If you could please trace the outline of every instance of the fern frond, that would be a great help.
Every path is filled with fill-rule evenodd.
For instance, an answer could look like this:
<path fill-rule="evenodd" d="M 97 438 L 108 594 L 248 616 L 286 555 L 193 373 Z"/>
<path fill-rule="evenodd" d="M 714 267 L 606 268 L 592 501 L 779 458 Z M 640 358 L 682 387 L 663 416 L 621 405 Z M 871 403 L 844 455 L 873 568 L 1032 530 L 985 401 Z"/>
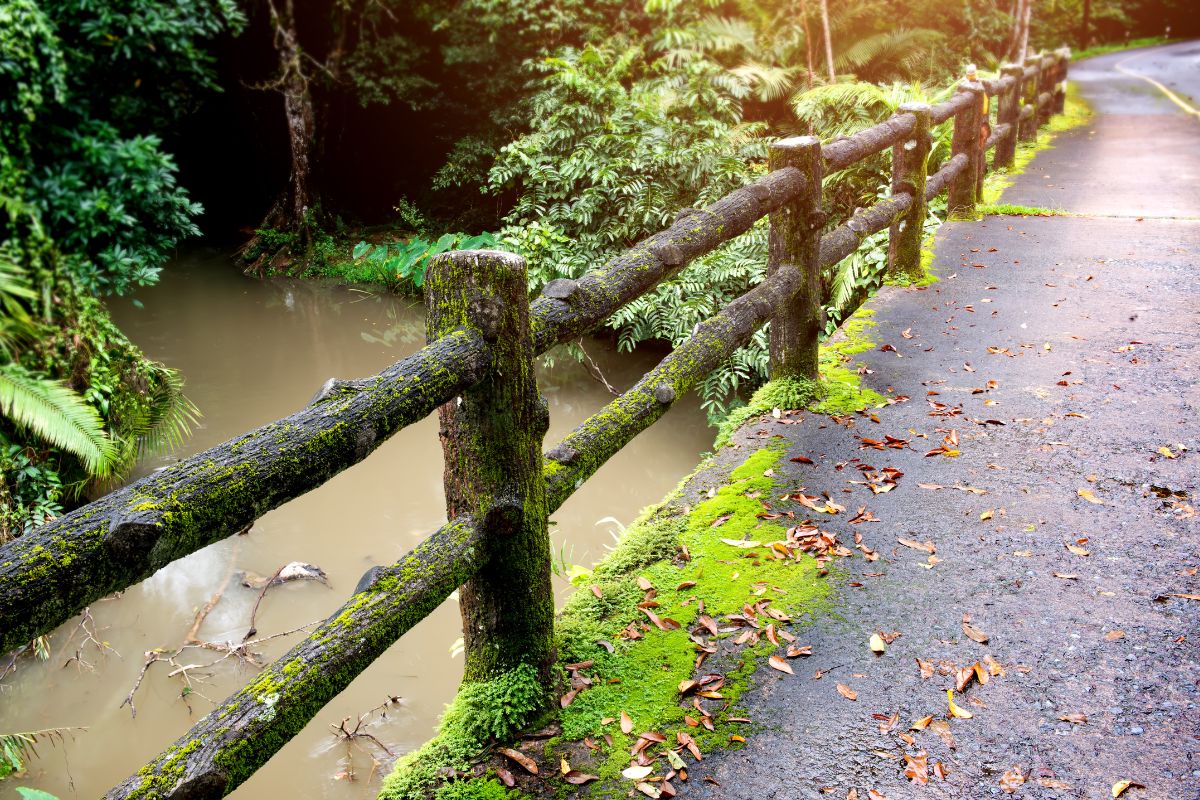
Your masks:
<path fill-rule="evenodd" d="M 114 444 L 107 434 L 97 410 L 63 383 L 31 375 L 16 364 L 0 365 L 0 412 L 14 423 L 29 430 L 47 443 L 79 458 L 89 473 L 99 478 L 111 474 L 117 454 Z"/>

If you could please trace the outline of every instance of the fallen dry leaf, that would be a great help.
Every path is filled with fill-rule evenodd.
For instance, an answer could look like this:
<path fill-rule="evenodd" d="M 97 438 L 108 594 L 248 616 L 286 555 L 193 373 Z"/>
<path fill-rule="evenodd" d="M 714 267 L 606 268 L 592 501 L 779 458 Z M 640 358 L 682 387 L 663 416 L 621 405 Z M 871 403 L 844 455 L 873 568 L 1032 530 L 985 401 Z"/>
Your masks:
<path fill-rule="evenodd" d="M 915 784 L 920 785 L 924 785 L 928 783 L 928 778 L 927 755 L 926 751 L 922 750 L 914 754 L 904 754 L 906 765 L 904 771 L 905 777 Z"/>
<path fill-rule="evenodd" d="M 1145 788 L 1144 785 L 1131 780 L 1126 779 L 1114 783 L 1111 790 L 1113 799 L 1121 796 L 1127 789 L 1135 787 L 1140 788 Z"/>
<path fill-rule="evenodd" d="M 598 776 L 589 774 L 576 770 L 571 770 L 563 776 L 565 781 L 574 785 L 582 785 L 594 781 L 599 780 Z"/>
<path fill-rule="evenodd" d="M 872 651 L 877 654 L 883 654 L 886 650 L 886 642 L 877 632 L 870 637 L 869 646 Z"/>
<path fill-rule="evenodd" d="M 528 772 L 535 775 L 539 774 L 539 768 L 535 761 L 530 757 L 511 748 L 498 748 L 497 752 L 518 764 Z"/>
<path fill-rule="evenodd" d="M 1069 791 L 1073 788 L 1071 785 L 1063 781 L 1053 778 L 1045 777 L 1037 778 L 1037 783 L 1044 788 Z"/>
<path fill-rule="evenodd" d="M 1125 634 L 1123 630 L 1113 630 L 1106 633 L 1103 638 L 1107 641 L 1115 641 L 1124 638 Z"/>
<path fill-rule="evenodd" d="M 910 727 L 910 730 L 923 730 L 927 728 L 933 720 L 933 716 L 929 715 L 914 721 Z"/>
<path fill-rule="evenodd" d="M 947 689 L 947 693 L 950 716 L 955 718 L 968 719 L 973 718 L 973 714 L 958 706 L 954 702 L 954 694 L 953 690 Z"/>
<path fill-rule="evenodd" d="M 857 693 L 846 684 L 838 683 L 836 687 L 837 692 L 848 700 L 855 701 L 857 700 Z"/>
<path fill-rule="evenodd" d="M 769 666 L 777 670 L 788 674 L 793 675 L 794 671 L 783 657 L 776 655 L 771 655 L 768 660 Z"/>
<path fill-rule="evenodd" d="M 1077 489 L 1077 495 L 1090 503 L 1103 505 L 1103 501 L 1098 498 L 1093 492 L 1087 489 Z"/>
<path fill-rule="evenodd" d="M 916 657 L 916 662 L 919 668 L 922 679 L 928 679 L 933 676 L 935 667 L 933 663 Z"/>
<path fill-rule="evenodd" d="M 1058 720 L 1080 725 L 1087 724 L 1088 719 L 1085 713 L 1077 712 L 1060 715 Z"/>
<path fill-rule="evenodd" d="M 888 800 L 888 798 L 880 792 L 874 789 L 870 789 L 868 792 L 868 796 L 869 800 Z"/>
<path fill-rule="evenodd" d="M 1090 552 L 1086 549 L 1073 544 L 1066 544 L 1065 547 L 1072 553 L 1082 557 L 1086 557 L 1090 555 Z"/>
<path fill-rule="evenodd" d="M 929 541 L 923 542 L 919 542 L 901 537 L 897 537 L 897 540 L 900 544 L 910 548 L 930 554 L 936 553 L 936 547 L 933 542 Z"/>
<path fill-rule="evenodd" d="M 1015 793 L 1025 782 L 1025 769 L 1020 765 L 1015 765 L 1005 772 L 1000 779 L 1000 786 L 1003 791 L 1009 794 Z"/>
<path fill-rule="evenodd" d="M 626 712 L 622 710 L 620 717 L 620 728 L 623 733 L 627 735 L 631 733 L 633 728 L 633 724 L 632 720 Z"/>
<path fill-rule="evenodd" d="M 635 765 L 623 770 L 622 775 L 629 780 L 639 781 L 649 776 L 654 770 L 653 766 L 645 766 Z"/>
<path fill-rule="evenodd" d="M 967 637 L 980 644 L 987 644 L 989 640 L 989 636 L 971 624 L 969 616 L 965 615 L 962 621 L 962 630 Z"/>

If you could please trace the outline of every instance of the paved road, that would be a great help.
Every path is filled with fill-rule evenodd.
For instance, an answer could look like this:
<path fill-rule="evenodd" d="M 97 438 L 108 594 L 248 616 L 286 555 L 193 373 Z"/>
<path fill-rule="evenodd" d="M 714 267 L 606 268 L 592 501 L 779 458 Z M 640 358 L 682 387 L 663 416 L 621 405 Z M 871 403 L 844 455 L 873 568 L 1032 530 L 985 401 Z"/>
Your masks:
<path fill-rule="evenodd" d="M 1085 216 L 1040 218 L 1004 217 L 945 225 L 938 237 L 935 287 L 881 293 L 873 339 L 894 349 L 863 354 L 870 385 L 910 399 L 844 425 L 812 415 L 786 426 L 768 417 L 743 429 L 731 464 L 775 435 L 788 438 L 789 456 L 807 455 L 815 466 L 787 462 L 780 479 L 813 495 L 828 492 L 850 510 L 866 505 L 880 522 L 828 525 L 845 542 L 857 531 L 880 560 L 842 559 L 848 574 L 840 593 L 841 619 L 821 619 L 801 634 L 815 653 L 790 676 L 763 668 L 748 696 L 749 714 L 759 727 L 742 751 L 711 755 L 695 769 L 684 796 L 692 798 L 846 798 L 850 789 L 897 798 L 1111 798 L 1111 786 L 1122 778 L 1140 782 L 1124 798 L 1200 799 L 1200 602 L 1172 595 L 1200 594 L 1200 517 L 1196 516 L 1200 455 L 1200 120 L 1127 71 L 1143 72 L 1188 99 L 1200 96 L 1200 42 L 1096 58 L 1071 70 L 1099 114 L 1091 125 L 1062 137 L 1006 195 L 1006 202 L 1058 206 Z M 916 658 L 947 668 L 973 664 L 987 655 L 1006 672 L 957 696 L 974 718 L 951 720 L 945 738 L 929 728 L 900 737 L 915 719 L 946 714 L 951 676 L 922 677 Z M 860 463 L 903 470 L 896 490 L 875 496 L 856 483 Z M 918 787 L 903 776 L 904 755 L 921 751 L 949 774 Z M 886 434 L 911 441 L 909 449 L 861 449 L 861 437 L 883 439 Z M 879 658 L 867 648 L 874 631 L 901 633 Z M 924 456 L 955 430 L 960 457 Z M 896 541 L 898 537 L 935 543 L 938 563 Z M 985 645 L 964 636 L 963 615 L 990 638 Z M 899 725 L 885 733 L 874 715 L 899 715 Z M 858 692 L 852 703 L 834 690 L 840 681 Z M 717 473 L 692 485 L 701 493 Z M 920 483 L 983 489 L 922 488 Z M 1000 787 L 1007 772 L 1013 794 Z"/>

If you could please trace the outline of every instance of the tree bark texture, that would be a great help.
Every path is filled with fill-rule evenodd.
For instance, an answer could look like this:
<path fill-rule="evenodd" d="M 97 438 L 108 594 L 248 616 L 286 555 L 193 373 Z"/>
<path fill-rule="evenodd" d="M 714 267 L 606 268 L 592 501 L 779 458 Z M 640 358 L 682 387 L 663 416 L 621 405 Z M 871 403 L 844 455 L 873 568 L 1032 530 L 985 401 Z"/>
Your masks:
<path fill-rule="evenodd" d="M 769 168 L 775 170 L 793 166 L 806 176 L 806 187 L 794 200 L 771 213 L 768 252 L 768 274 L 773 274 L 785 266 L 797 267 L 804 279 L 799 291 L 790 301 L 782 304 L 772 321 L 769 345 L 771 378 L 798 377 L 816 380 L 818 376 L 818 343 L 822 325 L 822 287 L 819 263 L 821 229 L 826 221 L 821 206 L 822 164 L 820 140 L 815 137 L 807 136 L 781 140 L 771 145 Z"/>
<path fill-rule="evenodd" d="M 949 189 L 948 210 L 951 215 L 968 216 L 974 213 L 976 205 L 981 147 L 980 135 L 985 109 L 985 98 L 983 86 L 976 82 L 963 82 L 962 87 L 972 100 L 955 116 L 951 151 L 955 155 L 963 154 L 967 156 L 967 166 L 952 182 Z"/>
<path fill-rule="evenodd" d="M 882 122 L 848 137 L 838 139 L 822 147 L 825 174 L 832 173 L 852 165 L 872 155 L 882 152 L 896 143 L 911 136 L 916 122 L 915 116 L 908 113 L 899 113 Z"/>
<path fill-rule="evenodd" d="M 828 0 L 820 0 L 826 59 L 830 83 L 836 83 L 836 76 L 833 53 L 831 30 L 828 7 Z"/>
<path fill-rule="evenodd" d="M 426 617 L 484 562 L 483 534 L 473 518 L 463 516 L 445 525 L 394 565 L 369 569 L 351 599 L 287 653 L 262 671 L 253 681 L 223 702 L 157 758 L 105 795 L 106 800 L 212 800 L 231 793 L 299 732 L 332 699 L 414 625 Z"/>
<path fill-rule="evenodd" d="M 1034 56 L 1025 59 L 1024 79 L 1022 94 L 1024 103 L 1022 108 L 1019 135 L 1020 141 L 1036 141 L 1040 117 L 1038 108 L 1040 76 L 1040 57 Z"/>
<path fill-rule="evenodd" d="M 8 652 L 62 623 L 90 603 L 141 580 L 167 564 L 242 529 L 272 509 L 316 487 L 348 467 L 359 462 L 396 431 L 423 418 L 479 379 L 487 365 L 489 347 L 477 333 L 460 329 L 404 359 L 377 376 L 360 381 L 329 381 L 312 404 L 292 415 L 217 446 L 127 486 L 0 547 L 0 652 Z"/>
<path fill-rule="evenodd" d="M 914 282 L 922 277 L 921 252 L 924 236 L 924 223 L 928 213 L 928 205 L 925 196 L 928 157 L 931 149 L 930 134 L 930 105 L 914 103 L 901 106 L 901 111 L 913 114 L 917 121 L 910 139 L 897 143 L 893 148 L 893 174 L 891 190 L 893 194 L 910 194 L 914 199 L 906 214 L 890 227 L 887 273 L 893 277 L 904 277 Z"/>
<path fill-rule="evenodd" d="M 439 409 L 448 518 L 470 515 L 482 520 L 485 560 L 479 572 L 466 581 L 460 593 L 465 649 L 464 683 L 487 681 L 525 664 L 532 664 L 548 682 L 553 659 L 553 600 L 545 484 L 542 472 L 542 445 L 549 413 L 536 384 L 525 262 L 518 256 L 496 251 L 461 251 L 440 255 L 430 264 L 427 281 L 427 338 L 432 342 L 463 328 L 491 342 L 491 360 L 482 380 Z"/>
<path fill-rule="evenodd" d="M 1009 168 L 1014 164 L 1018 129 L 1020 121 L 1021 86 L 1023 79 L 1023 70 L 1021 66 L 1009 64 L 1002 67 L 1002 75 L 1010 82 L 999 94 L 997 130 L 1008 125 L 1007 134 L 998 140 L 993 160 L 993 168 Z"/>

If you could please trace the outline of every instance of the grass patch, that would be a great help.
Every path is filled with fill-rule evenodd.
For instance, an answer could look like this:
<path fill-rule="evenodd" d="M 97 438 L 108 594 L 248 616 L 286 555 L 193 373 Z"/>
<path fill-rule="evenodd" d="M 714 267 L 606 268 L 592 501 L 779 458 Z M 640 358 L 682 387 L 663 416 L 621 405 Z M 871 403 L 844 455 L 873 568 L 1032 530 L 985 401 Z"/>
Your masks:
<path fill-rule="evenodd" d="M 1122 51 L 1167 44 L 1181 40 L 1162 37 L 1146 37 L 1125 42 L 1100 44 L 1077 52 L 1072 52 L 1071 57 L 1072 62 L 1107 54 Z"/>

